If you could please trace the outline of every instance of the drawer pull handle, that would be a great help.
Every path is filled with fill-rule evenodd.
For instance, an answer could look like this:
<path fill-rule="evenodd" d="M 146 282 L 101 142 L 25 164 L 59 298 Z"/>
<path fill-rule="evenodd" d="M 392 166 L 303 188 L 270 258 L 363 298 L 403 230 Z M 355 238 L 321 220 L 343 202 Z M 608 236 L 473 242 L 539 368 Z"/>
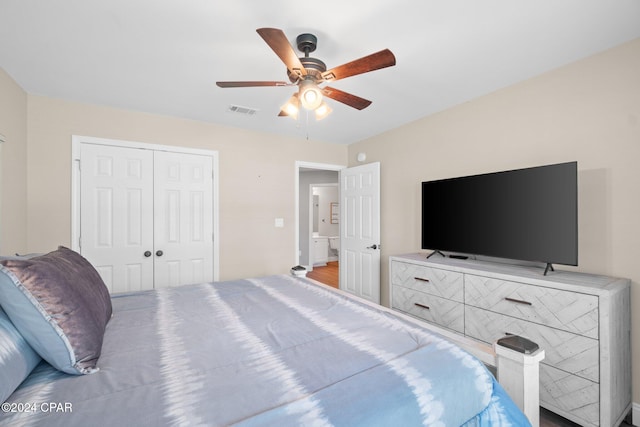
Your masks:
<path fill-rule="evenodd" d="M 429 306 L 418 303 L 414 303 L 414 305 L 419 307 L 422 308 L 429 310 L 430 310 L 430 307 Z"/>
<path fill-rule="evenodd" d="M 508 301 L 520 304 L 528 305 L 531 306 L 532 304 L 532 303 L 527 301 L 515 299 L 507 297 L 503 298 Z"/>
<path fill-rule="evenodd" d="M 415 280 L 425 282 L 429 282 L 429 279 L 418 277 L 414 277 Z"/>

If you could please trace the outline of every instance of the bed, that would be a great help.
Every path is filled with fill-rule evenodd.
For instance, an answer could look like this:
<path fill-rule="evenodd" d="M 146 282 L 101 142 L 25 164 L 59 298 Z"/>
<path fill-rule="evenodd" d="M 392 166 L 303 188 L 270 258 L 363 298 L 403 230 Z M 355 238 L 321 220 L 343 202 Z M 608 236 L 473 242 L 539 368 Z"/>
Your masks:
<path fill-rule="evenodd" d="M 283 275 L 194 285 L 110 296 L 110 311 L 98 304 L 108 314 L 98 357 L 91 360 L 78 354 L 71 362 L 86 372 L 71 372 L 69 366 L 55 366 L 37 356 L 22 365 L 36 365 L 2 404 L 0 425 L 49 426 L 124 425 L 149 426 L 197 425 L 280 426 L 296 425 L 375 426 L 488 426 L 528 426 L 529 422 L 481 361 L 441 336 L 382 307 L 376 307 L 305 278 Z M 0 322 L 1 340 L 17 331 L 7 331 L 13 325 L 7 296 L 0 291 L 0 304 L 8 314 Z M 13 280 L 9 266 L 4 262 L 0 269 Z M 0 289 L 9 289 L 9 284 L 0 278 Z M 68 341 L 73 344 L 73 333 L 68 333 Z M 0 364 L 4 355 L 0 344 Z"/>

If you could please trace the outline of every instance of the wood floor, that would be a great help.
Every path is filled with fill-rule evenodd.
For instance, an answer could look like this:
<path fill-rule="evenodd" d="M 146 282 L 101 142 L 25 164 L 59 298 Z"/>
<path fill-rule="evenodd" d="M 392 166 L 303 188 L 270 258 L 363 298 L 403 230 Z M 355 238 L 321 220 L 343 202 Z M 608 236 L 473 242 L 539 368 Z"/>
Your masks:
<path fill-rule="evenodd" d="M 307 277 L 311 278 L 320 282 L 339 289 L 339 265 L 337 261 L 333 262 L 328 262 L 326 266 L 313 267 L 313 271 L 307 273 Z M 540 427 L 579 427 L 579 425 L 563 418 L 541 407 L 540 416 Z M 628 419 L 623 422 L 620 427 L 630 426 L 630 420 Z"/>
<path fill-rule="evenodd" d="M 320 282 L 326 284 L 335 288 L 339 288 L 339 265 L 337 260 L 332 262 L 328 262 L 326 266 L 314 266 L 312 271 L 307 273 L 307 277 L 311 278 Z"/>

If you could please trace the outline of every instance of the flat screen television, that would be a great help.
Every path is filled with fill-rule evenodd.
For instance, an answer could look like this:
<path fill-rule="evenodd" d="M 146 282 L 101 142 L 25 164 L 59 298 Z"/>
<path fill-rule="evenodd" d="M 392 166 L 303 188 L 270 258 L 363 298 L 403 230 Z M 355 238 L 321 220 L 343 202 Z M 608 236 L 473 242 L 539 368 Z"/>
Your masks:
<path fill-rule="evenodd" d="M 549 269 L 551 264 L 578 265 L 577 208 L 577 161 L 529 168 L 422 182 L 422 249 L 429 249 L 435 252 L 450 252 L 546 263 Z"/>

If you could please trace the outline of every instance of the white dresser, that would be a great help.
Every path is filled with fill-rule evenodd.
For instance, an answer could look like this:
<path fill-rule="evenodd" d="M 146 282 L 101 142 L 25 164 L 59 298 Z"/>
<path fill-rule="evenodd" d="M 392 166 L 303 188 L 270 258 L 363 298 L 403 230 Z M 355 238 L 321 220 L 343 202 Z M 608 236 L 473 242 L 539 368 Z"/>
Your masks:
<path fill-rule="evenodd" d="M 535 341 L 547 354 L 540 367 L 540 401 L 542 406 L 584 426 L 617 426 L 631 408 L 630 285 L 630 280 L 563 271 L 550 272 L 544 277 L 542 268 L 468 260 L 445 258 L 437 254 L 429 259 L 423 253 L 390 257 L 390 303 L 392 308 L 489 344 L 508 334 L 517 334 Z"/>

